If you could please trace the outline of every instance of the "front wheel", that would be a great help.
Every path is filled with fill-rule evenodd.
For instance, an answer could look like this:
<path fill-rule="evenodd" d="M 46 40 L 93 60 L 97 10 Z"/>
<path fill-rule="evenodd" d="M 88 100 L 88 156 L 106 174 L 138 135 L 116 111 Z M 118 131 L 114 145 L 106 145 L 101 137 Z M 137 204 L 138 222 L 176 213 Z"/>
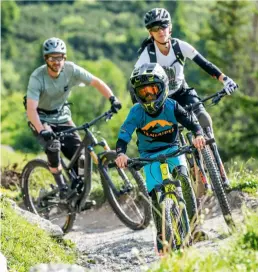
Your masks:
<path fill-rule="evenodd" d="M 99 170 L 101 175 L 101 179 L 105 194 L 108 200 L 111 207 L 118 217 L 125 225 L 133 230 L 138 230 L 145 229 L 149 225 L 151 218 L 151 206 L 149 197 L 145 183 L 140 173 L 131 168 L 121 169 L 115 166 L 111 167 L 112 163 L 114 166 L 114 161 L 116 158 L 116 152 L 108 151 L 101 159 L 99 166 Z"/>
<path fill-rule="evenodd" d="M 23 198 L 25 206 L 29 211 L 38 215 L 50 221 L 54 224 L 59 225 L 62 229 L 64 233 L 67 233 L 72 227 L 76 217 L 76 213 L 72 211 L 68 204 L 60 202 L 57 189 L 54 177 L 51 172 L 50 172 L 46 161 L 37 159 L 31 161 L 27 163 L 22 172 L 21 177 L 21 186 Z"/>
<path fill-rule="evenodd" d="M 203 159 L 209 174 L 210 180 L 211 182 L 216 195 L 223 215 L 226 222 L 228 226 L 234 226 L 234 223 L 232 217 L 231 211 L 226 194 L 223 187 L 221 177 L 217 167 L 216 168 L 215 162 L 213 159 L 211 152 L 208 146 L 207 146 L 201 151 L 202 153 Z"/>

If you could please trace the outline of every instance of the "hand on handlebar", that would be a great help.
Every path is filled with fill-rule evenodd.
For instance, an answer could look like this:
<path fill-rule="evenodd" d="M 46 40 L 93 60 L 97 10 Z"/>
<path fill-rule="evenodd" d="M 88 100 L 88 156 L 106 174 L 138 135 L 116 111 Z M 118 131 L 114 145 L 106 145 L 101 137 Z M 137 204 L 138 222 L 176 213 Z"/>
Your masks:
<path fill-rule="evenodd" d="M 128 158 L 129 160 L 128 156 L 123 153 L 122 153 L 118 154 L 118 155 L 115 161 L 118 167 L 121 168 L 126 168 L 127 166 Z"/>
<path fill-rule="evenodd" d="M 199 149 L 203 149 L 205 146 L 205 140 L 204 136 L 200 135 L 198 136 L 197 137 L 193 139 L 193 144 L 195 147 L 195 148 Z"/>
<path fill-rule="evenodd" d="M 230 78 L 226 76 L 223 79 L 224 89 L 227 94 L 227 95 L 231 95 L 238 87 L 238 85 Z"/>
<path fill-rule="evenodd" d="M 118 113 L 118 112 L 122 107 L 122 105 L 119 101 L 115 96 L 111 96 L 109 99 L 111 104 L 111 109 L 113 113 Z"/>
<path fill-rule="evenodd" d="M 53 131 L 45 130 L 41 130 L 39 134 L 45 141 L 53 140 L 56 136 L 56 135 Z"/>

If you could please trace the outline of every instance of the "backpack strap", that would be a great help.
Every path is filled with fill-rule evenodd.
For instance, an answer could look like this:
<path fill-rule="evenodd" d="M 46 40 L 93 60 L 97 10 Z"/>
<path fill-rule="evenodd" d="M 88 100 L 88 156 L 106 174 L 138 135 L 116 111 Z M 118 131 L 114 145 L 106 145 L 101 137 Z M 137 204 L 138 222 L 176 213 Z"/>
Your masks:
<path fill-rule="evenodd" d="M 156 63 L 157 61 L 156 53 L 154 43 L 149 43 L 147 46 L 147 48 L 151 64 L 152 63 Z"/>
<path fill-rule="evenodd" d="M 185 63 L 185 59 L 186 59 L 183 55 L 179 45 L 178 39 L 174 38 L 172 38 L 171 41 L 172 47 L 174 51 L 175 57 L 176 55 L 176 60 L 173 64 L 177 61 L 178 61 L 183 67 Z"/>

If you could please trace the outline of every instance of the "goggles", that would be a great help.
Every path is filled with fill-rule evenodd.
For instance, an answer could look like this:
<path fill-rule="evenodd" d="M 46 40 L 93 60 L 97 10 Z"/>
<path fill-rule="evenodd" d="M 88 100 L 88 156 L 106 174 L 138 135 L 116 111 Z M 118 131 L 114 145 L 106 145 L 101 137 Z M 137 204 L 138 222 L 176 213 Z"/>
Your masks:
<path fill-rule="evenodd" d="M 60 56 L 56 57 L 51 56 L 47 58 L 48 61 L 53 62 L 57 61 L 60 62 L 64 60 L 66 58 L 64 56 Z"/>
<path fill-rule="evenodd" d="M 145 85 L 147 86 L 137 87 L 136 89 L 136 93 L 139 98 L 146 101 L 146 98 L 148 98 L 148 96 L 152 96 L 150 98 L 153 96 L 157 96 L 159 92 L 159 87 L 156 85 Z"/>
<path fill-rule="evenodd" d="M 148 31 L 151 31 L 156 32 L 160 29 L 164 30 L 165 29 L 169 27 L 170 23 L 169 21 L 163 21 L 165 22 L 158 21 L 160 22 L 155 22 L 147 26 Z"/>

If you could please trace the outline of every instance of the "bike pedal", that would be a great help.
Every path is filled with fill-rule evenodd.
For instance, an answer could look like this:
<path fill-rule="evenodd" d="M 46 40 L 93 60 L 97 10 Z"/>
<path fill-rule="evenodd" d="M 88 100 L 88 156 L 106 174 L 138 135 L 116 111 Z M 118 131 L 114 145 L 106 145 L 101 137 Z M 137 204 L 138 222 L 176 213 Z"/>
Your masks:
<path fill-rule="evenodd" d="M 94 200 L 87 200 L 85 204 L 82 208 L 81 211 L 84 211 L 89 209 L 96 205 L 96 201 Z"/>

